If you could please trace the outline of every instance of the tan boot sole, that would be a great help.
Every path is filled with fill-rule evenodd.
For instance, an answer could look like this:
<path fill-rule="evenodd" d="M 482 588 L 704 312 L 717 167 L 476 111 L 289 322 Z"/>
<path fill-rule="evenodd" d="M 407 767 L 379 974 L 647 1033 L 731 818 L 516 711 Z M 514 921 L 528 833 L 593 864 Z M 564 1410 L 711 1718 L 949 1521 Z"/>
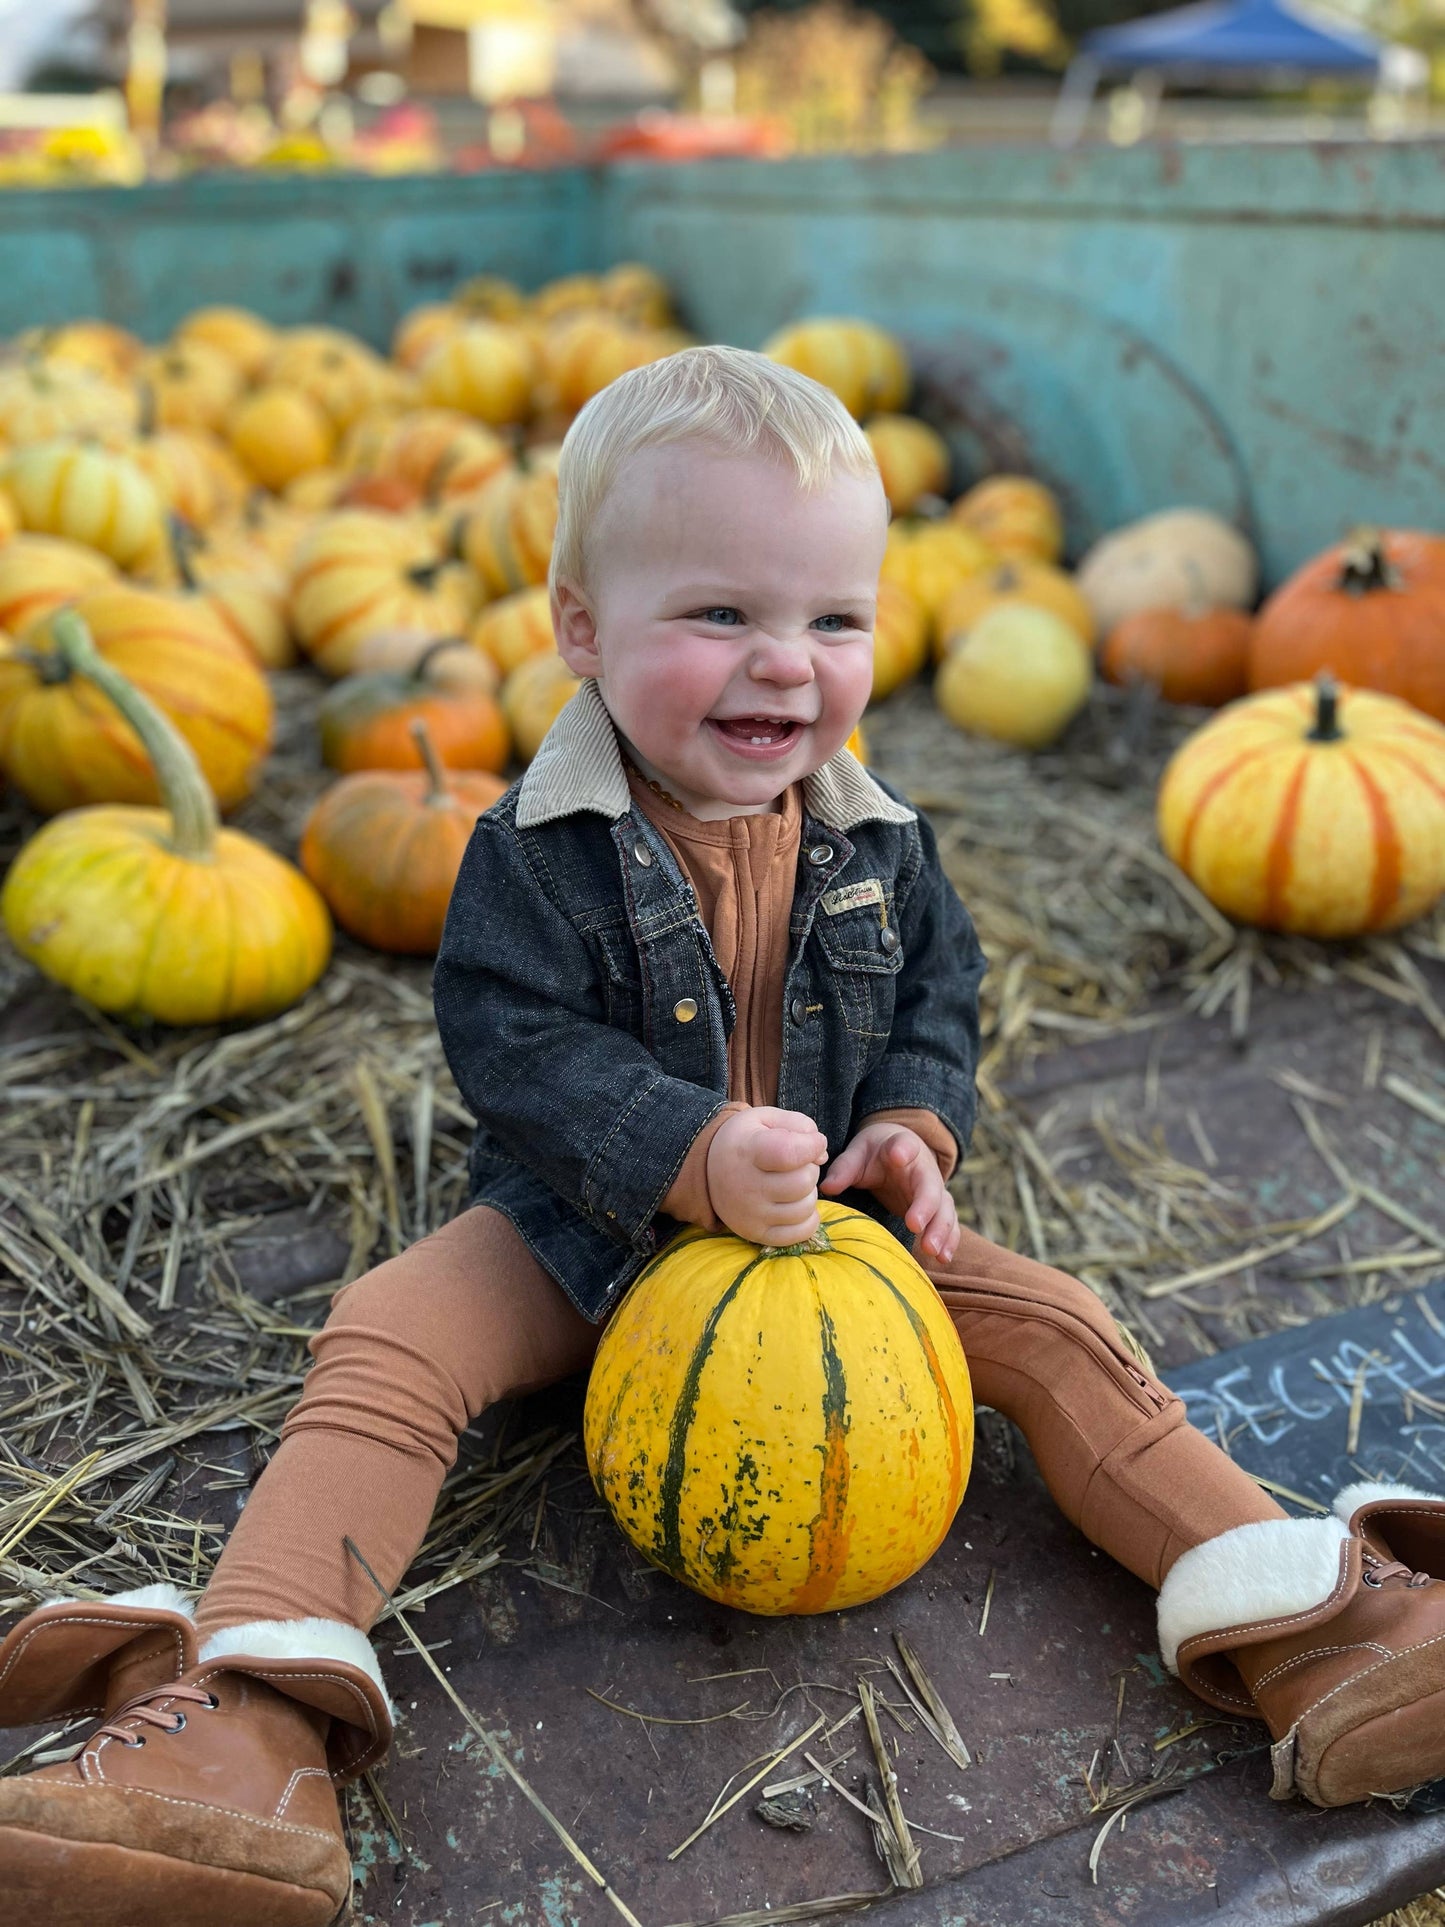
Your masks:
<path fill-rule="evenodd" d="M 44 1922 L 46 1927 L 143 1927 L 143 1923 L 164 1922 L 164 1927 L 339 1927 L 351 1917 L 349 1899 L 338 1911 L 326 1892 L 227 1869 L 214 1868 L 109 1843 L 67 1840 L 22 1829 L 0 1827 L 0 1869 L 3 1873 L 8 1913 Z"/>
<path fill-rule="evenodd" d="M 1295 1773 L 1299 1790 L 1316 1805 L 1331 1807 L 1356 1803 L 1375 1795 L 1398 1794 L 1445 1775 L 1445 1690 L 1365 1722 L 1327 1744 L 1314 1762 L 1303 1761 L 1296 1753 Z"/>

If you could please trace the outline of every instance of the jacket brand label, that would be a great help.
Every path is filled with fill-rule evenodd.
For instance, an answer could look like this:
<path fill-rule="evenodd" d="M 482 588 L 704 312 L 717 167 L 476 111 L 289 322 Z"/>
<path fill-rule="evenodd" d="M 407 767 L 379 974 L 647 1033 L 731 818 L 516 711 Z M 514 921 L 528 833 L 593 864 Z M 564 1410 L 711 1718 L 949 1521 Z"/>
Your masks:
<path fill-rule="evenodd" d="M 884 900 L 883 884 L 876 878 L 869 878 L 858 882 L 828 891 L 820 898 L 821 907 L 826 914 L 833 916 L 865 904 L 882 904 Z"/>

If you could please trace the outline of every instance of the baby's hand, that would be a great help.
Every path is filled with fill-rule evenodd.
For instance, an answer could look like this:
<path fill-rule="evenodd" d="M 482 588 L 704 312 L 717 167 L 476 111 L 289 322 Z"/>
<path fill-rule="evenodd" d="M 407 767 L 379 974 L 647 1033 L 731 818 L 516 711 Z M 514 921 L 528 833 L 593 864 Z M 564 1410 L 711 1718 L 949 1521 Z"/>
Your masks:
<path fill-rule="evenodd" d="M 871 1191 L 887 1209 L 904 1218 L 909 1228 L 919 1234 L 918 1255 L 949 1261 L 960 1243 L 956 1208 L 943 1183 L 936 1158 L 928 1145 L 913 1131 L 897 1123 L 882 1121 L 863 1126 L 834 1161 L 821 1189 L 832 1195 L 853 1186 Z"/>
<path fill-rule="evenodd" d="M 731 1114 L 717 1130 L 709 1146 L 706 1166 L 708 1187 L 714 1210 L 732 1232 L 749 1242 L 764 1245 L 787 1245 L 808 1239 L 818 1227 L 817 1182 L 819 1168 L 827 1156 L 827 1142 L 812 1119 L 804 1114 L 768 1106 L 757 1106 Z"/>

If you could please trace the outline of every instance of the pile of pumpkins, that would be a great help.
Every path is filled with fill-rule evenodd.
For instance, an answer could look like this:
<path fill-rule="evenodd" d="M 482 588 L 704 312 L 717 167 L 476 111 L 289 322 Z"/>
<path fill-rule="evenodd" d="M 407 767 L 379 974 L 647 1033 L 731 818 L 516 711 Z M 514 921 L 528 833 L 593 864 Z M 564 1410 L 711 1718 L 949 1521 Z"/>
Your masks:
<path fill-rule="evenodd" d="M 277 328 L 241 307 L 197 309 L 158 347 L 97 319 L 27 332 L 0 361 L 0 777 L 40 812 L 142 810 L 148 847 L 192 852 L 185 890 L 206 895 L 194 857 L 246 843 L 215 823 L 255 789 L 274 731 L 271 673 L 303 660 L 335 684 L 318 706 L 321 755 L 338 777 L 307 823 L 298 855 L 314 896 L 283 970 L 251 952 L 292 943 L 257 915 L 216 920 L 212 947 L 173 996 L 136 976 L 154 943 L 85 993 L 106 1007 L 188 1021 L 265 1015 L 294 999 L 325 965 L 318 906 L 363 942 L 420 955 L 434 951 L 460 856 L 475 817 L 503 792 L 503 769 L 529 759 L 578 684 L 555 649 L 545 585 L 557 513 L 557 446 L 578 409 L 614 377 L 683 346 L 665 285 L 646 267 L 626 263 L 602 275 L 572 275 L 529 295 L 487 276 L 404 316 L 387 357 L 334 327 Z M 1405 920 L 1445 881 L 1436 802 L 1415 793 L 1440 781 L 1440 605 L 1445 602 L 1445 542 L 1387 533 L 1311 564 L 1251 621 L 1256 562 L 1240 534 L 1200 510 L 1173 510 L 1111 536 L 1066 574 L 1059 502 L 1035 479 L 995 475 L 949 503 L 949 449 L 929 425 L 907 414 L 911 373 L 899 341 L 860 319 L 815 319 L 781 330 L 763 350 L 831 385 L 865 427 L 894 510 L 876 620 L 874 698 L 882 699 L 934 660 L 936 700 L 957 725 L 1030 747 L 1053 741 L 1086 698 L 1093 675 L 1150 677 L 1170 700 L 1223 703 L 1247 687 L 1296 682 L 1322 666 L 1412 702 L 1409 744 L 1372 750 L 1374 775 L 1355 777 L 1360 693 L 1343 690 L 1330 715 L 1352 742 L 1333 762 L 1356 785 L 1361 865 L 1378 858 L 1337 927 L 1293 904 L 1275 831 L 1262 844 L 1265 887 L 1225 875 L 1242 838 L 1227 807 L 1235 777 L 1212 771 L 1163 817 L 1166 845 L 1231 915 L 1329 934 Z M 65 979 L 82 889 L 71 824 L 71 854 L 37 898 L 30 887 L 58 844 L 37 836 L 5 888 L 6 925 L 20 949 Z M 1315 791 L 1285 781 L 1280 808 L 1305 837 Z M 91 939 L 119 945 L 120 910 L 107 901 Z"/>

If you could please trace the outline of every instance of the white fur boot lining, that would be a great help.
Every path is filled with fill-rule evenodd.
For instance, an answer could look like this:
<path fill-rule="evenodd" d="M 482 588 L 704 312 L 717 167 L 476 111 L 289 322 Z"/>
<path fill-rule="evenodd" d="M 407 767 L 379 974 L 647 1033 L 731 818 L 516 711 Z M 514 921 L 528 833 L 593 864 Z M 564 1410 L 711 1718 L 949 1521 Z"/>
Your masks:
<path fill-rule="evenodd" d="M 1310 1610 L 1327 1600 L 1339 1577 L 1341 1543 L 1350 1536 L 1344 1523 L 1335 1517 L 1260 1521 L 1234 1528 L 1184 1552 L 1171 1568 L 1158 1595 L 1159 1648 L 1167 1668 L 1177 1674 L 1177 1650 L 1185 1640 L 1203 1633 Z"/>
<path fill-rule="evenodd" d="M 1442 1503 L 1441 1495 L 1427 1492 L 1407 1485 L 1384 1482 L 1360 1481 L 1343 1488 L 1335 1497 L 1332 1509 L 1337 1518 L 1347 1524 L 1360 1506 L 1381 1501 Z"/>
<path fill-rule="evenodd" d="M 367 1635 L 348 1623 L 316 1617 L 280 1621 L 262 1620 L 222 1629 L 210 1635 L 201 1646 L 198 1657 L 203 1663 L 228 1655 L 239 1654 L 274 1659 L 338 1660 L 355 1666 L 373 1680 L 395 1718 L 395 1710 L 387 1694 L 377 1655 Z"/>
<path fill-rule="evenodd" d="M 173 1611 L 193 1620 L 195 1615 L 194 1603 L 188 1595 L 169 1582 L 156 1582 L 116 1594 L 93 1599 L 84 1599 L 72 1596 L 60 1596 L 45 1603 L 71 1605 L 116 1605 Z"/>

